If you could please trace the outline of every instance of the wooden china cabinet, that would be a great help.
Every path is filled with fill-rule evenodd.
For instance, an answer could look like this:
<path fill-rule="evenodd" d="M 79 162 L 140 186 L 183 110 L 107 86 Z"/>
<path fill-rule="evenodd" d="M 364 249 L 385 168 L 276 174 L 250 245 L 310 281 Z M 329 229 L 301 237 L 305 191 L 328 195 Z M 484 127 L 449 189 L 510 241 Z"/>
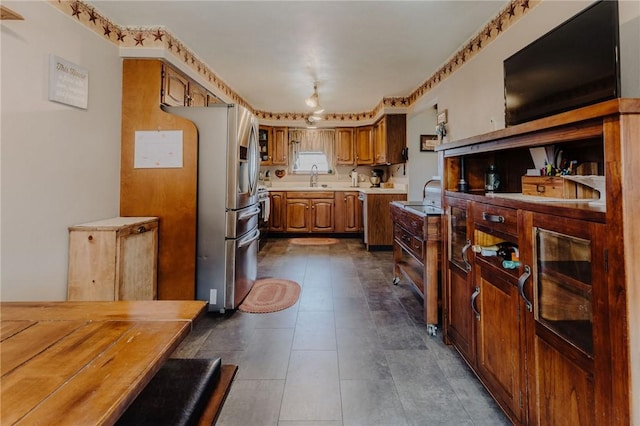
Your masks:
<path fill-rule="evenodd" d="M 640 320 L 638 292 L 640 229 L 635 216 L 640 209 L 640 99 L 616 99 L 436 147 L 443 172 L 444 241 L 443 278 L 443 326 L 445 342 L 454 345 L 513 424 L 550 425 L 617 425 L 640 424 Z M 584 163 L 594 176 L 573 178 L 581 183 L 604 182 L 600 200 L 556 198 L 523 195 L 522 176 L 534 167 L 529 148 L 543 148 L 579 165 Z M 518 248 L 512 263 L 478 248 L 504 243 Z M 502 179 L 498 193 L 484 192 L 484 171 L 494 164 Z M 576 184 L 564 178 L 564 185 Z M 468 185 L 460 187 L 461 178 Z"/>

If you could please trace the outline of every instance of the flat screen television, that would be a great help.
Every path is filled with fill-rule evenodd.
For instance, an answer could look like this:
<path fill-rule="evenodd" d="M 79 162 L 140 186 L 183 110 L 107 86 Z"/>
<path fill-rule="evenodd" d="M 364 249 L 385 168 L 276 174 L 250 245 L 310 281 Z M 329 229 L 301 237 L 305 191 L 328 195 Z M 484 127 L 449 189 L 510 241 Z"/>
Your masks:
<path fill-rule="evenodd" d="M 519 51 L 504 61 L 505 103 L 505 122 L 507 126 L 514 125 L 603 101 L 620 97 L 619 39 L 618 5 L 616 0 L 602 0 L 595 3 Z"/>

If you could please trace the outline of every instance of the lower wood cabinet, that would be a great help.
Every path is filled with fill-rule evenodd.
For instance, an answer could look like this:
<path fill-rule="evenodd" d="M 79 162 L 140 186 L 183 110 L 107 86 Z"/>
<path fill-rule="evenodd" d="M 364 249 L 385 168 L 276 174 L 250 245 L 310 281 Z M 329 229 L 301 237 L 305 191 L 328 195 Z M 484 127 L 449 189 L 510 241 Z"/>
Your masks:
<path fill-rule="evenodd" d="M 640 265 L 636 248 L 640 240 L 636 219 L 639 202 L 631 194 L 637 191 L 639 163 L 640 102 L 620 99 L 571 111 L 437 147 L 443 167 L 444 249 L 447 254 L 443 266 L 445 342 L 453 344 L 511 421 L 517 425 L 640 425 L 638 397 L 640 393 L 640 334 L 638 278 Z M 547 200 L 526 195 L 529 190 L 521 181 L 529 166 L 531 147 L 543 147 L 548 151 L 555 150 L 579 163 L 597 163 L 601 176 L 589 176 L 589 180 L 605 182 L 606 194 L 595 200 Z M 490 194 L 484 192 L 484 172 L 495 163 L 501 168 L 501 191 Z M 467 185 L 459 185 L 462 177 Z"/>
<path fill-rule="evenodd" d="M 321 192 L 288 192 L 286 200 L 286 232 L 334 232 L 334 192 Z"/>
<path fill-rule="evenodd" d="M 269 194 L 270 198 L 269 230 L 271 232 L 284 232 L 286 225 L 286 192 L 272 192 L 271 190 Z"/>
<path fill-rule="evenodd" d="M 362 221 L 362 204 L 359 199 L 359 192 L 353 191 L 336 191 L 334 199 L 335 214 L 334 227 L 334 231 L 338 233 L 349 232 L 362 232 L 363 228 Z"/>
<path fill-rule="evenodd" d="M 118 217 L 110 219 L 73 226 L 69 228 L 69 261 L 68 284 L 68 300 L 74 301 L 152 300 L 156 298 L 157 261 L 158 245 L 158 217 Z"/>

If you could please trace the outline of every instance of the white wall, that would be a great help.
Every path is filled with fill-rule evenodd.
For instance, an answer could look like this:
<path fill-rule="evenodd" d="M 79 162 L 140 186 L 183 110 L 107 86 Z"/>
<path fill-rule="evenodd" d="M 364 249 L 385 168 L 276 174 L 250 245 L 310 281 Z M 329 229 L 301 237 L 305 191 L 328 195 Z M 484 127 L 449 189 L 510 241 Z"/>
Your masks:
<path fill-rule="evenodd" d="M 438 110 L 448 109 L 448 133 L 446 140 L 451 141 L 489 132 L 496 129 L 504 128 L 503 60 L 590 5 L 593 1 L 577 1 L 547 0 L 540 3 L 488 45 L 451 76 L 425 95 L 425 98 L 437 99 Z M 622 97 L 640 97 L 640 2 L 636 0 L 620 0 L 619 4 L 621 48 Z M 414 113 L 409 113 L 411 121 Z"/>
<path fill-rule="evenodd" d="M 2 21 L 1 26 L 1 219 L 1 299 L 6 301 L 17 300 L 66 300 L 68 226 L 118 215 L 119 197 L 121 86 L 121 63 L 116 46 L 103 39 L 44 1 L 3 2 L 4 5 L 21 14 L 25 21 Z M 89 107 L 85 110 L 48 101 L 49 54 L 54 54 L 87 69 L 89 73 Z"/>
<path fill-rule="evenodd" d="M 420 151 L 420 135 L 427 134 L 435 134 L 435 127 L 437 120 L 437 112 L 434 108 L 436 102 L 428 100 L 422 103 L 421 109 L 416 109 L 408 116 L 407 123 L 407 144 L 409 148 L 409 162 L 407 163 L 406 176 L 408 179 L 408 200 L 416 201 L 423 199 L 423 188 L 426 181 L 438 174 L 438 154 L 434 151 Z"/>

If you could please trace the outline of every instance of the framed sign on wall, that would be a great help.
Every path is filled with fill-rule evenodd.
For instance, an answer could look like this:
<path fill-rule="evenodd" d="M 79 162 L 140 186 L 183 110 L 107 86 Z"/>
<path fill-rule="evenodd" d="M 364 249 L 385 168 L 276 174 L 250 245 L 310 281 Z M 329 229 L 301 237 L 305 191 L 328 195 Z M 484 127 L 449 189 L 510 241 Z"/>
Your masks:
<path fill-rule="evenodd" d="M 434 147 L 439 144 L 439 140 L 438 136 L 434 134 L 435 135 L 420 135 L 420 151 L 434 151 Z"/>

